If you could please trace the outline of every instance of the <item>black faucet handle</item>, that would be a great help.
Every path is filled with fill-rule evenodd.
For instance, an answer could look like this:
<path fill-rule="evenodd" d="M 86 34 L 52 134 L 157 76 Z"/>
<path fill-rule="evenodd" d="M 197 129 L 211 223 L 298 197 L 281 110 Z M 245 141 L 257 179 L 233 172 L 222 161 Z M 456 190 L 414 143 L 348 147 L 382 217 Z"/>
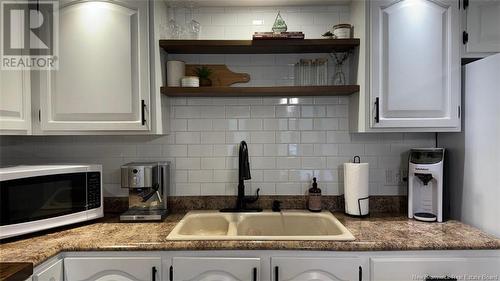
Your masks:
<path fill-rule="evenodd" d="M 256 202 L 259 198 L 259 195 L 260 189 L 259 187 L 256 191 L 256 196 L 249 196 L 244 198 L 244 201 L 247 203 L 252 203 Z"/>
<path fill-rule="evenodd" d="M 280 212 L 281 210 L 281 204 L 282 202 L 278 200 L 274 200 L 272 203 L 272 211 L 275 212 Z"/>

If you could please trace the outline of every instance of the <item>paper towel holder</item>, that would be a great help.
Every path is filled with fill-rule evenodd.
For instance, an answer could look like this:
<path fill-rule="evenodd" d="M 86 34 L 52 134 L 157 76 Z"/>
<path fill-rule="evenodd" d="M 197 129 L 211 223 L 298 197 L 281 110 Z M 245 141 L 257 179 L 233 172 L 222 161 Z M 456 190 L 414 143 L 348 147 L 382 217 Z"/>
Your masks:
<path fill-rule="evenodd" d="M 358 198 L 357 201 L 358 205 L 359 215 L 348 214 L 345 210 L 344 212 L 345 214 L 352 217 L 362 218 L 369 217 L 370 215 L 369 210 L 367 214 L 363 215 L 360 214 L 362 214 L 361 205 L 361 201 L 364 200 L 369 200 L 370 196 L 368 196 L 366 197 Z M 359 164 L 360 163 L 361 163 L 360 157 L 359 155 L 355 155 L 353 158 L 353 163 Z"/>

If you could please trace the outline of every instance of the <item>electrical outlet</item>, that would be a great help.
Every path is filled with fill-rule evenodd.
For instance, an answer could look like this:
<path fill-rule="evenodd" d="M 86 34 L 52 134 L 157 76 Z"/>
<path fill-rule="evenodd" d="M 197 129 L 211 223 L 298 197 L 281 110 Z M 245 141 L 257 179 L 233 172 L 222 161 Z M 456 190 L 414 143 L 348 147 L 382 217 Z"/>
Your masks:
<path fill-rule="evenodd" d="M 404 179 L 407 178 L 408 171 L 405 169 L 387 169 L 385 172 L 386 177 L 385 184 L 387 186 L 397 186 L 404 185 L 405 181 Z"/>

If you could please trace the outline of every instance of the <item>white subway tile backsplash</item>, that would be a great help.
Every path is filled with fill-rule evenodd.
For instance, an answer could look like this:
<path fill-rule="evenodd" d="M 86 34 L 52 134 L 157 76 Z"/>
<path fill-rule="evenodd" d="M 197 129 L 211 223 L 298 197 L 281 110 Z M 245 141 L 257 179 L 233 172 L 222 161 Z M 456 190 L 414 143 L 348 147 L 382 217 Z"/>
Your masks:
<path fill-rule="evenodd" d="M 255 130 L 261 131 L 263 128 L 263 121 L 260 119 L 239 119 L 238 122 L 238 128 L 239 130 L 250 131 L 257 131 Z"/>
<path fill-rule="evenodd" d="M 343 163 L 352 161 L 353 155 L 360 155 L 363 162 L 370 163 L 370 194 L 388 195 L 405 194 L 404 187 L 385 186 L 385 174 L 387 170 L 398 170 L 407 165 L 407 151 L 413 147 L 435 147 L 434 133 L 402 133 L 350 134 L 348 114 L 349 96 L 337 96 L 298 97 L 286 94 L 282 97 L 169 97 L 163 108 L 169 111 L 169 134 L 164 136 L 94 136 L 0 137 L 1 163 L 16 164 L 59 162 L 94 162 L 103 164 L 105 191 L 107 195 L 127 195 L 120 187 L 119 166 L 130 161 L 171 160 L 173 178 L 172 195 L 182 196 L 197 195 L 236 195 L 238 178 L 238 144 L 242 139 L 248 142 L 250 156 L 252 179 L 246 182 L 248 193 L 253 193 L 261 187 L 261 194 L 273 195 L 302 194 L 311 186 L 312 177 L 316 176 L 325 194 L 338 195 L 343 193 Z M 270 31 L 279 10 L 291 31 L 299 30 L 305 32 L 306 38 L 318 38 L 334 24 L 349 22 L 350 13 L 348 5 L 329 5 L 325 6 L 279 7 L 216 7 L 195 9 L 195 17 L 202 25 L 200 39 L 250 39 L 253 31 Z M 249 73 L 251 77 L 250 83 L 239 83 L 232 86 L 261 86 L 294 85 L 293 65 L 301 58 L 315 59 L 321 57 L 331 58 L 324 54 L 207 54 L 169 54 L 169 59 L 181 60 L 191 64 L 226 64 L 234 72 Z M 176 17 L 182 22 L 187 16 L 179 13 Z M 345 63 L 344 72 L 349 73 L 349 63 Z"/>
<path fill-rule="evenodd" d="M 213 173 L 215 173 L 211 170 L 189 170 L 188 173 L 188 181 L 191 182 L 196 182 L 203 183 L 201 182 L 207 183 L 208 181 L 208 183 L 213 181 Z"/>
<path fill-rule="evenodd" d="M 301 134 L 301 142 L 304 143 L 325 143 L 326 141 L 326 132 L 324 131 L 302 131 Z"/>
<path fill-rule="evenodd" d="M 226 188 L 225 184 L 219 183 L 201 183 L 201 195 L 209 196 L 218 195 L 225 195 L 226 193 Z"/>
<path fill-rule="evenodd" d="M 198 144 L 200 143 L 200 139 L 201 133 L 199 132 L 177 132 L 175 136 L 175 140 L 177 144 Z"/>
<path fill-rule="evenodd" d="M 175 194 L 179 196 L 189 196 L 200 195 L 201 193 L 201 187 L 200 183 L 176 183 L 175 190 Z"/>
<path fill-rule="evenodd" d="M 251 168 L 254 169 L 272 169 L 276 168 L 276 158 L 274 157 L 252 157 L 250 160 Z"/>
<path fill-rule="evenodd" d="M 326 168 L 326 157 L 302 157 L 302 168 L 305 169 L 321 169 Z"/>
<path fill-rule="evenodd" d="M 213 155 L 213 146 L 211 145 L 188 145 L 188 157 L 209 157 Z"/>
<path fill-rule="evenodd" d="M 185 169 L 189 170 L 196 169 L 200 169 L 200 158 L 176 158 L 175 163 L 176 170 L 177 169 Z"/>
<path fill-rule="evenodd" d="M 314 119 L 297 119 L 291 118 L 290 120 L 289 118 L 288 124 L 289 130 L 312 130 L 313 128 L 313 123 Z"/>
<path fill-rule="evenodd" d="M 275 116 L 275 110 L 274 106 L 251 106 L 251 117 L 254 118 L 274 118 Z"/>
<path fill-rule="evenodd" d="M 250 107 L 248 106 L 227 106 L 226 109 L 226 118 L 250 118 Z"/>
<path fill-rule="evenodd" d="M 225 166 L 226 158 L 222 157 L 203 157 L 205 158 L 201 158 L 201 169 L 205 170 L 214 169 L 223 169 L 227 168 Z"/>
<path fill-rule="evenodd" d="M 303 194 L 302 191 L 301 185 L 298 183 L 277 183 L 276 186 L 276 193 L 282 195 L 299 195 Z"/>
<path fill-rule="evenodd" d="M 250 138 L 250 132 L 242 132 L 239 131 L 235 132 L 227 132 L 225 133 L 226 137 L 226 143 L 232 143 L 236 144 L 243 140 L 249 140 Z"/>
<path fill-rule="evenodd" d="M 276 164 L 277 168 L 282 169 L 297 169 L 301 168 L 301 158 L 299 157 L 278 157 L 277 160 Z"/>
<path fill-rule="evenodd" d="M 263 155 L 268 156 L 288 156 L 288 144 L 264 144 L 263 147 L 264 150 Z"/>
<path fill-rule="evenodd" d="M 289 170 L 264 170 L 263 173 L 263 180 L 266 182 L 288 182 L 288 176 L 289 178 L 288 171 Z"/>
<path fill-rule="evenodd" d="M 255 143 L 262 143 L 262 144 L 266 143 L 270 144 L 275 143 L 275 133 L 271 131 L 270 132 L 264 131 L 258 131 L 256 132 L 251 132 L 250 142 Z"/>
<path fill-rule="evenodd" d="M 199 113 L 201 118 L 224 118 L 225 116 L 224 106 L 199 106 L 201 107 L 196 107 L 196 109 Z"/>
<path fill-rule="evenodd" d="M 188 131 L 211 131 L 212 129 L 212 120 L 210 119 L 189 119 L 188 122 Z"/>
<path fill-rule="evenodd" d="M 173 131 L 187 131 L 187 120 L 185 119 L 172 119 L 170 123 L 170 129 Z"/>
<path fill-rule="evenodd" d="M 267 131 L 273 131 L 284 130 L 288 130 L 288 120 L 286 119 L 264 119 L 263 122 L 263 129 Z"/>
<path fill-rule="evenodd" d="M 277 143 L 300 143 L 300 132 L 294 131 L 279 131 L 281 132 L 276 132 L 276 139 Z"/>
<path fill-rule="evenodd" d="M 214 130 L 219 131 L 226 131 L 237 130 L 238 128 L 238 121 L 235 119 L 213 119 L 212 124 Z"/>
<path fill-rule="evenodd" d="M 314 105 L 316 106 L 302 106 L 301 109 L 301 117 L 322 117 L 326 116 L 326 110 L 325 106 L 318 106 Z"/>
<path fill-rule="evenodd" d="M 300 114 L 299 109 L 301 107 L 297 106 L 277 106 L 276 109 L 276 116 L 279 117 L 299 117 Z"/>
<path fill-rule="evenodd" d="M 201 117 L 201 113 L 200 108 L 193 106 L 180 106 L 178 107 L 174 107 L 174 110 L 175 118 L 199 118 Z"/>

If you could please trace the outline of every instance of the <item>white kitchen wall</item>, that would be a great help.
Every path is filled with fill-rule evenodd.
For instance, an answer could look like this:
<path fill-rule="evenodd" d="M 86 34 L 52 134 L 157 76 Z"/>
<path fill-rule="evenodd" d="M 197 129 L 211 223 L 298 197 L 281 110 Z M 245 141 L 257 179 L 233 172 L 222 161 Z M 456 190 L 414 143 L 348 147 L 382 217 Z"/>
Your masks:
<path fill-rule="evenodd" d="M 170 98 L 170 115 L 171 133 L 166 136 L 92 136 L 0 137 L 0 161 L 4 164 L 14 164 L 60 162 L 90 162 L 104 164 L 105 196 L 122 196 L 127 194 L 126 190 L 120 189 L 120 165 L 132 161 L 169 160 L 173 163 L 172 195 L 235 195 L 237 188 L 237 167 L 238 143 L 242 140 L 248 141 L 252 171 L 252 180 L 246 182 L 250 193 L 261 187 L 261 194 L 302 194 L 309 188 L 312 177 L 317 177 L 321 188 L 329 195 L 339 195 L 343 193 L 342 163 L 349 161 L 356 155 L 361 156 L 361 161 L 370 163 L 370 194 L 375 195 L 391 195 L 406 194 L 406 187 L 400 183 L 401 172 L 407 170 L 407 151 L 413 147 L 435 147 L 434 133 L 412 133 L 352 134 L 348 133 L 348 97 L 301 97 L 255 98 Z M 349 10 L 347 6 L 322 7 L 202 8 L 197 9 L 197 18 L 202 25 L 202 39 L 250 39 L 252 31 L 269 31 L 279 9 L 290 31 L 304 31 L 307 38 L 317 38 L 333 24 L 349 21 Z M 293 83 L 293 70 L 291 65 L 300 58 L 328 57 L 324 54 L 292 55 L 198 55 L 170 56 L 170 59 L 182 59 L 189 63 L 227 63 L 232 70 L 250 73 L 252 81 L 248 85 L 289 85 Z M 177 17 L 183 17 L 183 12 L 178 10 Z M 253 21 L 264 24 L 253 25 Z M 331 66 L 330 75 L 334 72 Z"/>

